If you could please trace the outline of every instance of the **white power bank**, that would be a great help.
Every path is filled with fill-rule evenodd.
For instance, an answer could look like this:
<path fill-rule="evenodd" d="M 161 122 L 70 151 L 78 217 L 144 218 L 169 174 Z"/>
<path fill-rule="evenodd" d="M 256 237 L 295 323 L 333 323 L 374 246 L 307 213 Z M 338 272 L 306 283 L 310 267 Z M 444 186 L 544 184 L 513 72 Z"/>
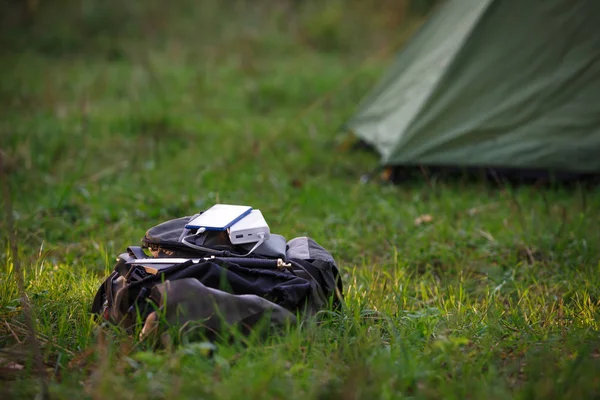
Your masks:
<path fill-rule="evenodd" d="M 263 242 L 269 238 L 270 234 L 270 229 L 260 210 L 254 209 L 248 215 L 229 227 L 228 231 L 230 240 L 232 244 L 241 244 L 258 242 L 262 239 Z"/>

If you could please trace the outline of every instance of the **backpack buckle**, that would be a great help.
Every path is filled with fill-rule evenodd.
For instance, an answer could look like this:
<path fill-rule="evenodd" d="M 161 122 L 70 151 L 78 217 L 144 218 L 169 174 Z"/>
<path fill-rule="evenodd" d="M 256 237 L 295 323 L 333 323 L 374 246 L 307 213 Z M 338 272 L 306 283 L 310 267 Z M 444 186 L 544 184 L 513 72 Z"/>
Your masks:
<path fill-rule="evenodd" d="M 282 260 L 284 259 L 279 258 L 278 260 L 277 258 L 277 267 L 278 269 L 282 269 L 291 268 L 292 267 L 291 263 L 286 263 Z"/>

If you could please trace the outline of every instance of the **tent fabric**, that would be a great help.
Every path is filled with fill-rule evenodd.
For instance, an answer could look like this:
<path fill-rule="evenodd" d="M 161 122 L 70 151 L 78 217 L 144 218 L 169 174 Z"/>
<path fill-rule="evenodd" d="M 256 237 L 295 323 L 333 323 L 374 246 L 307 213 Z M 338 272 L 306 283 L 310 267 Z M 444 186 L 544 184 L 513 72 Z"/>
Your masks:
<path fill-rule="evenodd" d="M 345 126 L 379 151 L 383 165 L 429 165 L 477 167 L 486 166 L 583 172 L 600 172 L 600 38 L 600 0 L 448 0 L 412 39 Z"/>

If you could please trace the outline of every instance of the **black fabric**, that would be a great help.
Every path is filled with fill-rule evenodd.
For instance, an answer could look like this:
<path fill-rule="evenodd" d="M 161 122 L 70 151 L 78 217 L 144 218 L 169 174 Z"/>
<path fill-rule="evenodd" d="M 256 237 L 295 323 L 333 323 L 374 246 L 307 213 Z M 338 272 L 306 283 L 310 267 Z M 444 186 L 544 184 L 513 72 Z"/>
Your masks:
<path fill-rule="evenodd" d="M 530 185 L 534 184 L 541 185 L 555 184 L 566 185 L 581 183 L 592 185 L 600 183 L 600 173 L 581 173 L 565 171 L 556 171 L 537 169 L 512 168 L 491 166 L 471 167 L 464 167 L 433 165 L 421 166 L 403 165 L 388 167 L 388 180 L 394 183 L 402 183 L 417 179 L 431 179 L 432 177 L 448 179 L 465 179 L 469 181 L 482 181 L 494 184 L 505 183 L 516 185 Z"/>
<path fill-rule="evenodd" d="M 96 293 L 92 305 L 91 312 L 95 314 L 100 314 L 103 308 L 105 300 L 107 299 L 109 285 L 111 285 L 114 279 L 119 275 L 117 271 L 113 271 L 103 282 Z"/>
<path fill-rule="evenodd" d="M 333 293 L 337 293 L 337 296 L 334 296 L 335 299 L 343 294 L 343 284 L 337 266 L 333 263 L 318 259 L 314 259 L 316 260 L 311 260 L 310 265 L 319 271 L 319 276 L 323 283 L 322 285 L 325 291 Z M 339 303 L 337 301 L 333 304 L 337 305 Z M 333 273 L 328 273 L 328 271 L 333 271 Z"/>
<path fill-rule="evenodd" d="M 142 338 L 157 339 L 157 333 L 165 332 L 165 328 L 172 326 L 177 326 L 177 336 L 189 340 L 197 339 L 210 341 L 228 339 L 233 331 L 241 329 L 241 333 L 245 335 L 253 332 L 265 338 L 280 332 L 282 328 L 291 324 L 295 324 L 298 320 L 295 314 L 276 304 L 256 295 L 237 295 L 207 287 L 194 278 L 186 278 L 155 285 L 149 297 L 158 306 L 157 311 L 150 312 L 141 331 Z M 157 313 L 161 314 L 160 319 Z"/>
<path fill-rule="evenodd" d="M 168 275 L 168 280 L 175 280 L 187 278 L 195 278 L 208 287 L 234 294 L 254 294 L 276 303 L 290 310 L 294 310 L 302 306 L 302 300 L 306 298 L 311 287 L 307 280 L 291 274 L 262 269 L 260 270 L 242 267 L 237 264 L 221 262 L 203 262 L 205 263 L 194 264 Z"/>
<path fill-rule="evenodd" d="M 167 244 L 167 245 L 180 243 L 180 237 L 185 226 L 190 219 L 194 217 L 193 215 L 191 216 L 186 216 L 179 218 L 169 220 L 155 226 L 147 230 L 143 242 L 146 244 L 154 244 L 158 245 Z"/>
<path fill-rule="evenodd" d="M 207 287 L 238 295 L 244 295 L 249 294 L 261 297 L 294 312 L 299 311 L 304 312 L 307 307 L 318 308 L 324 306 L 327 301 L 327 293 L 332 294 L 320 271 L 305 260 L 293 260 L 291 265 L 296 267 L 291 270 L 273 270 L 261 268 L 243 267 L 238 264 L 219 259 L 198 263 L 190 261 L 167 268 L 156 275 L 149 275 L 144 279 L 134 282 L 130 282 L 119 294 L 111 293 L 114 281 L 119 277 L 123 278 L 117 271 L 113 272 L 101 287 L 96 295 L 92 308 L 93 313 L 100 314 L 108 300 L 110 306 L 120 314 L 126 314 L 134 310 L 139 311 L 143 318 L 153 311 L 153 307 L 144 303 L 145 296 L 140 296 L 143 290 L 154 286 L 164 281 L 174 281 L 193 277 Z M 258 259 L 259 266 L 265 265 L 265 260 Z M 251 265 L 252 259 L 246 259 L 247 265 Z"/>

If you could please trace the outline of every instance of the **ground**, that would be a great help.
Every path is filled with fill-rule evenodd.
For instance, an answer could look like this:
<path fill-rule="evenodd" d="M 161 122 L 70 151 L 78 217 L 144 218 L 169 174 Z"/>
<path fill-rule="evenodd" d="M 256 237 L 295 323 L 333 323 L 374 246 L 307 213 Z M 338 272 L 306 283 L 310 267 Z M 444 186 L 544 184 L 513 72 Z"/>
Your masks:
<path fill-rule="evenodd" d="M 53 398 L 445 398 L 591 398 L 600 395 L 599 284 L 599 191 L 581 186 L 565 187 L 510 186 L 480 182 L 427 180 L 395 185 L 360 179 L 377 167 L 377 155 L 350 149 L 348 136 L 337 131 L 421 21 L 423 16 L 402 6 L 408 3 L 379 0 L 377 8 L 355 1 L 175 2 L 171 5 L 106 2 L 68 2 L 66 7 L 50 9 L 46 2 L 28 2 L 30 8 L 5 14 L 14 22 L 2 26 L 0 62 L 0 143 L 5 161 L 27 294 L 31 301 Z M 100 330 L 89 315 L 92 297 L 124 247 L 138 244 L 146 229 L 167 219 L 192 214 L 217 202 L 249 204 L 262 210 L 273 231 L 290 238 L 307 234 L 333 253 L 343 273 L 345 308 L 270 340 L 218 345 L 213 358 L 200 343 L 154 352 L 126 335 Z M 0 359 L 25 368 L 20 371 L 2 369 L 0 389 L 8 398 L 32 398 L 41 387 L 32 373 L 12 254 L 8 244 L 6 209 L 1 210 L 3 251 L 0 255 Z"/>

